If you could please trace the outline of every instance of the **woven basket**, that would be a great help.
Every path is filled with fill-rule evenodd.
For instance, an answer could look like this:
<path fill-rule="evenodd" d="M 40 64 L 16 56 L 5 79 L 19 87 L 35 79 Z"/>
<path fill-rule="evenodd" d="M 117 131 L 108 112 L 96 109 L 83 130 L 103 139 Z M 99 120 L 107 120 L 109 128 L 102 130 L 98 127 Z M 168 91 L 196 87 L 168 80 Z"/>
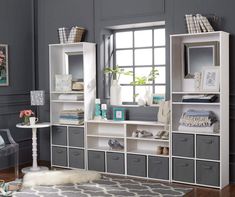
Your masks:
<path fill-rule="evenodd" d="M 84 34 L 85 32 L 85 28 L 80 27 L 76 27 L 76 33 L 75 37 L 74 42 L 81 42 Z"/>
<path fill-rule="evenodd" d="M 68 43 L 81 42 L 84 36 L 85 32 L 85 28 L 81 27 L 73 27 L 69 29 L 69 28 L 62 27 L 64 28 L 59 28 L 58 31 L 58 36 L 60 43 Z"/>

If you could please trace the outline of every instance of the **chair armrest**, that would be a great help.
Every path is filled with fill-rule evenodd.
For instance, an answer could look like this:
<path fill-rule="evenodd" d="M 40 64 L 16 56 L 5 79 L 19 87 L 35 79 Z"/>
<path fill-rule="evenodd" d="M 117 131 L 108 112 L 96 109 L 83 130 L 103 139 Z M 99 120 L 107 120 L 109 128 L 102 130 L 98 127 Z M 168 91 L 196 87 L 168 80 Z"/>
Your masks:
<path fill-rule="evenodd" d="M 14 141 L 13 137 L 12 137 L 9 129 L 0 129 L 0 132 L 5 132 L 7 135 L 8 139 L 11 144 L 18 144 Z"/>

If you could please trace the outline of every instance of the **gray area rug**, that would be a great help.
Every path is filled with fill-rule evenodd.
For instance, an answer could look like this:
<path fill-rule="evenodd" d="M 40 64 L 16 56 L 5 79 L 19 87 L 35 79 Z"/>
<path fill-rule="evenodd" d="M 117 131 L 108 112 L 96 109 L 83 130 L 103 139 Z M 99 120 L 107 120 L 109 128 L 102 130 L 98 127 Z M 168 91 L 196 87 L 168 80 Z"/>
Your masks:
<path fill-rule="evenodd" d="M 147 180 L 127 178 L 123 177 L 109 176 L 105 175 L 101 180 L 94 181 L 89 183 L 81 184 L 54 185 L 52 186 L 38 186 L 31 188 L 23 189 L 19 192 L 13 194 L 14 197 L 62 197 L 60 196 L 67 197 L 124 197 L 128 196 L 149 197 L 166 197 L 183 196 L 189 192 L 193 190 L 191 188 L 172 186 L 168 184 L 156 182 L 147 181 Z"/>

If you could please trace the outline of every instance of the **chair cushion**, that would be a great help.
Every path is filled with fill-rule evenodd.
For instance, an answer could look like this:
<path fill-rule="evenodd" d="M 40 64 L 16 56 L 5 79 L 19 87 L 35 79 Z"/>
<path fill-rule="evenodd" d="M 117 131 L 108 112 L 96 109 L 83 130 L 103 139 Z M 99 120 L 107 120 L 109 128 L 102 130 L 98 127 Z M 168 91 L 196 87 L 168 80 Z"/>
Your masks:
<path fill-rule="evenodd" d="M 0 134 L 0 149 L 5 147 L 5 142 Z"/>

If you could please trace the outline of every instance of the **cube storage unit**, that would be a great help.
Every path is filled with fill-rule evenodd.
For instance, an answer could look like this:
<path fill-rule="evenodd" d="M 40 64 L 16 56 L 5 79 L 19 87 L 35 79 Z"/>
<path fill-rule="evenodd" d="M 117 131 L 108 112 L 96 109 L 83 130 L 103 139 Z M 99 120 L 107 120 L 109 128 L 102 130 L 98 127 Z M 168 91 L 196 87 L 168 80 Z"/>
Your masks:
<path fill-rule="evenodd" d="M 85 169 L 86 165 L 86 157 L 87 157 L 85 149 L 86 143 L 86 129 L 85 125 L 61 124 L 59 120 L 61 110 L 69 110 L 82 109 L 84 112 L 84 121 L 92 119 L 94 115 L 96 92 L 96 57 L 95 44 L 93 43 L 79 42 L 81 43 L 61 44 L 53 44 L 49 45 L 50 82 L 50 119 L 52 125 L 51 132 L 51 165 L 56 167 L 71 168 L 78 168 Z M 72 75 L 72 80 L 80 80 L 84 85 L 84 89 L 80 91 L 59 91 L 56 88 L 55 76 L 67 74 Z M 78 96 L 83 99 L 73 100 L 61 100 L 59 95 L 67 95 Z"/>
<path fill-rule="evenodd" d="M 220 31 L 216 32 L 212 32 L 193 34 L 185 34 L 171 35 L 170 40 L 171 78 L 171 97 L 172 103 L 171 107 L 172 111 L 171 123 L 172 137 L 172 164 L 172 176 L 171 178 L 173 182 L 185 183 L 217 188 L 222 188 L 229 184 L 229 34 L 225 32 Z M 185 43 L 192 43 L 196 46 L 199 43 L 207 43 L 210 42 L 214 42 L 218 43 L 218 53 L 216 54 L 218 59 L 218 66 L 220 74 L 219 84 L 220 86 L 219 91 L 196 91 L 194 87 L 194 79 L 189 79 L 184 77 L 185 68 L 184 66 L 185 54 L 184 47 Z M 200 110 L 206 110 L 214 112 L 219 121 L 220 128 L 218 132 L 207 132 L 194 130 L 190 131 L 183 131 L 179 130 L 179 122 L 181 115 L 189 109 Z M 214 94 L 219 98 L 214 102 L 209 103 L 197 102 L 182 102 L 182 96 L 187 95 L 195 95 Z"/>
<path fill-rule="evenodd" d="M 168 181 L 170 180 L 170 155 L 157 154 L 157 146 L 169 147 L 170 140 L 156 139 L 150 136 L 141 138 L 137 137 L 132 137 L 132 132 L 139 130 L 145 130 L 151 132 L 154 137 L 160 130 L 164 130 L 165 126 L 169 126 L 161 123 L 146 121 L 117 121 L 109 120 L 105 121 L 93 120 L 89 120 L 86 122 L 87 134 L 87 140 L 86 149 L 88 153 L 87 170 L 96 170 L 101 172 L 110 174 L 123 175 Z M 108 144 L 109 139 L 117 139 L 124 147 L 123 149 L 111 149 Z"/>

